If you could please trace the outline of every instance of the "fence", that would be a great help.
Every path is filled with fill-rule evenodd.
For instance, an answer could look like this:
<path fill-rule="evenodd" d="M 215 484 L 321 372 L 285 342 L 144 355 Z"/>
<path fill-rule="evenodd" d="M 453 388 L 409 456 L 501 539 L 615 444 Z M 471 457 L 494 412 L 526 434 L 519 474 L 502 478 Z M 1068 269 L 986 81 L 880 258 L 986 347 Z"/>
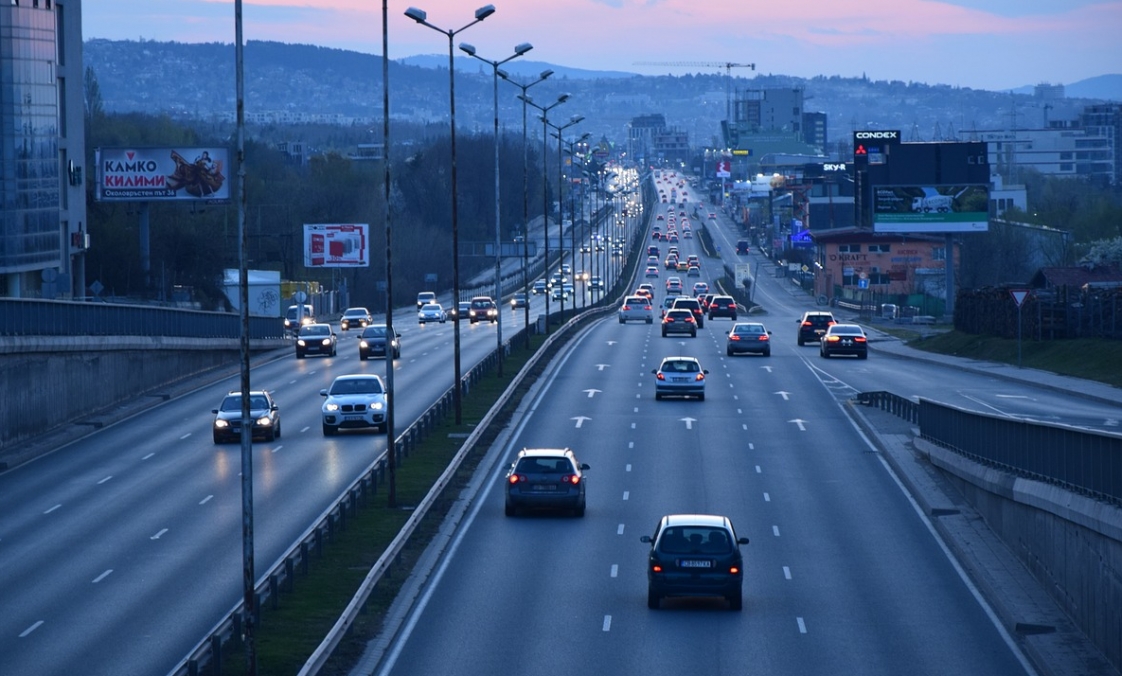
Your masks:
<path fill-rule="evenodd" d="M 1061 286 L 1051 289 L 1034 291 L 1025 298 L 1019 313 L 1008 288 L 994 287 L 962 291 L 957 296 L 954 321 L 956 329 L 972 334 L 996 336 L 1009 339 L 1017 338 L 1019 318 L 1022 336 L 1036 340 L 1088 338 L 1122 339 L 1122 288 L 1106 288 Z"/>

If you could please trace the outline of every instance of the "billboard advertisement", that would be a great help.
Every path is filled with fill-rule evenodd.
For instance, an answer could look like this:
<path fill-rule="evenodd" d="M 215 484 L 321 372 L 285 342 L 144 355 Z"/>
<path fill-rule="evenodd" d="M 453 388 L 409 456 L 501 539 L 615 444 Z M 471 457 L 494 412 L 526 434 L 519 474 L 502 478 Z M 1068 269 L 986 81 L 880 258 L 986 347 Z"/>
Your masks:
<path fill-rule="evenodd" d="M 369 267 L 370 242 L 368 232 L 369 224 L 304 224 L 304 267 L 338 267 L 342 268 Z"/>
<path fill-rule="evenodd" d="M 873 186 L 873 232 L 918 233 L 980 232 L 988 230 L 989 185 L 931 185 L 925 186 Z"/>
<path fill-rule="evenodd" d="M 222 147 L 100 148 L 96 150 L 96 198 L 101 201 L 192 201 L 210 204 L 221 204 L 230 202 L 229 151 Z"/>

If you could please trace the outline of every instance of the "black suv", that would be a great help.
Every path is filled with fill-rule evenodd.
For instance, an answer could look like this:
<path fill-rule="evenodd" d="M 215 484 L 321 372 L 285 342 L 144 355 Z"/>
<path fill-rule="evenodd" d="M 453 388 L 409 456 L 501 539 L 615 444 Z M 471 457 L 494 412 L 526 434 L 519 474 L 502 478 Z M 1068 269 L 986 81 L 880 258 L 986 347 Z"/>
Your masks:
<path fill-rule="evenodd" d="M 826 332 L 829 327 L 837 323 L 831 312 L 811 311 L 806 313 L 798 320 L 799 326 L 797 340 L 798 345 L 802 346 L 807 342 L 820 342 L 822 337 Z"/>
<path fill-rule="evenodd" d="M 704 312 L 700 302 L 694 298 L 683 297 L 675 299 L 672 309 L 687 309 L 692 312 L 699 328 L 704 328 Z"/>
<path fill-rule="evenodd" d="M 747 255 L 749 252 L 749 244 L 748 240 L 742 239 L 737 241 L 736 248 L 736 253 L 739 255 Z"/>
<path fill-rule="evenodd" d="M 250 391 L 250 416 L 252 437 L 272 441 L 281 436 L 281 425 L 279 408 L 267 391 Z M 242 396 L 240 392 L 234 391 L 226 395 L 218 408 L 211 411 L 216 415 L 213 424 L 213 443 L 218 444 L 239 441 L 241 437 L 241 423 Z"/>
<path fill-rule="evenodd" d="M 505 516 L 515 516 L 521 508 L 531 508 L 570 509 L 576 517 L 584 517 L 586 506 L 586 496 L 584 472 L 589 470 L 589 465 L 578 461 L 572 451 L 567 449 L 523 449 L 507 470 L 506 482 Z"/>
<path fill-rule="evenodd" d="M 708 319 L 712 320 L 716 317 L 727 317 L 735 321 L 737 318 L 737 305 L 735 299 L 730 296 L 716 295 L 712 299 L 708 307 Z"/>
<path fill-rule="evenodd" d="M 738 611 L 742 609 L 743 558 L 738 546 L 748 544 L 748 538 L 737 537 L 729 518 L 717 515 L 680 514 L 664 516 L 657 525 L 654 534 L 641 536 L 639 541 L 650 544 L 648 569 L 648 608 L 659 609 L 663 598 L 669 596 L 721 596 L 728 600 L 730 610 Z"/>

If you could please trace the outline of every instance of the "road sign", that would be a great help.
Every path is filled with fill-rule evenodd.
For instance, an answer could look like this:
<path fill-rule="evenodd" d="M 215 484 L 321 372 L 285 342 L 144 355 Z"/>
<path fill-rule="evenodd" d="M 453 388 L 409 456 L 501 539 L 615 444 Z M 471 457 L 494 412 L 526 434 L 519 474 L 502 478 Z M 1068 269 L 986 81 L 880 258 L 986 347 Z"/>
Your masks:
<path fill-rule="evenodd" d="M 1029 293 L 1029 290 L 1019 289 L 1011 289 L 1010 293 L 1017 307 L 1020 308 Z"/>

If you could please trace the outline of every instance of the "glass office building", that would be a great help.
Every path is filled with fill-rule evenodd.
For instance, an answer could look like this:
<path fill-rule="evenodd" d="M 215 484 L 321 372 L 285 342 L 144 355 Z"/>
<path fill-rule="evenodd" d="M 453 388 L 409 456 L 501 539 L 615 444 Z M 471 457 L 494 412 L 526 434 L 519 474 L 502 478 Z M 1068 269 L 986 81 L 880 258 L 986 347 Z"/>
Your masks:
<path fill-rule="evenodd" d="M 82 251 L 85 245 L 85 199 L 81 168 L 84 163 L 80 9 L 78 0 L 4 0 L 0 5 L 0 296 L 57 298 L 83 295 Z"/>

